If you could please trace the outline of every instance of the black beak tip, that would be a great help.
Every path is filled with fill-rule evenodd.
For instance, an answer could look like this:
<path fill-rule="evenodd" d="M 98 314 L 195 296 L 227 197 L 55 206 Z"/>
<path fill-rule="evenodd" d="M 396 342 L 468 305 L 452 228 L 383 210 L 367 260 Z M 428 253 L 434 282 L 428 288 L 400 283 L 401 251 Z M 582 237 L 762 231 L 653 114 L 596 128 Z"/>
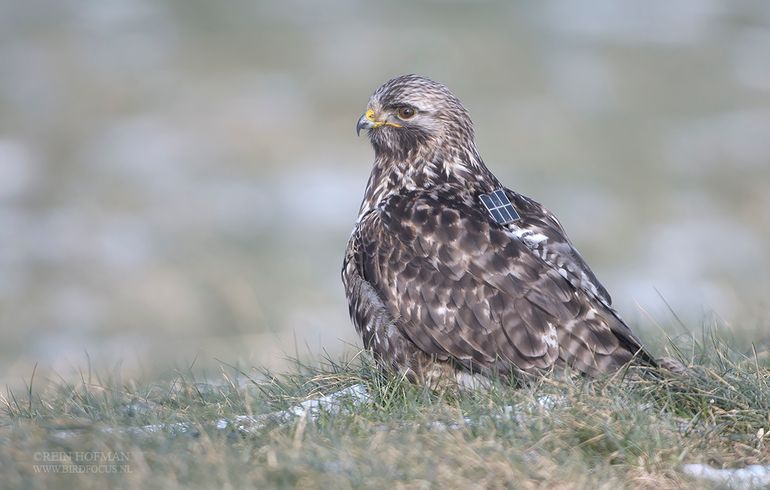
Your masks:
<path fill-rule="evenodd" d="M 367 118 L 366 115 L 362 115 L 357 122 L 356 127 L 356 132 L 357 136 L 360 136 L 361 130 L 371 128 L 372 126 L 370 122 Z"/>

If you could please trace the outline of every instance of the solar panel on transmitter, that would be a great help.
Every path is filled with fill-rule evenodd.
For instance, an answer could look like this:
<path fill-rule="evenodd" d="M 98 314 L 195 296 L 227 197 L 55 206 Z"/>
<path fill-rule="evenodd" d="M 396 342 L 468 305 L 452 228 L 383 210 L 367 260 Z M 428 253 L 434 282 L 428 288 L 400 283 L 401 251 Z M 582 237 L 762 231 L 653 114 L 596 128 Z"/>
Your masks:
<path fill-rule="evenodd" d="M 508 197 L 503 189 L 498 189 L 489 194 L 484 194 L 480 195 L 480 199 L 490 214 L 497 223 L 502 225 L 510 223 L 521 218 L 511 203 Z"/>

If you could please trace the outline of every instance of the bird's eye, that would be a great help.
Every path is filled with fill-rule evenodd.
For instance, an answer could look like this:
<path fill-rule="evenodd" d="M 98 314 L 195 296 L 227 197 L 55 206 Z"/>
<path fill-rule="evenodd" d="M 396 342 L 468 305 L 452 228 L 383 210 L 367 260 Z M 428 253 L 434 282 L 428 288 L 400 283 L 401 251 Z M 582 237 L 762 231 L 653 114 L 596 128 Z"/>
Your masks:
<path fill-rule="evenodd" d="M 400 119 L 405 120 L 411 119 L 411 118 L 415 116 L 415 109 L 411 107 L 406 106 L 404 107 L 399 108 L 397 114 Z"/>

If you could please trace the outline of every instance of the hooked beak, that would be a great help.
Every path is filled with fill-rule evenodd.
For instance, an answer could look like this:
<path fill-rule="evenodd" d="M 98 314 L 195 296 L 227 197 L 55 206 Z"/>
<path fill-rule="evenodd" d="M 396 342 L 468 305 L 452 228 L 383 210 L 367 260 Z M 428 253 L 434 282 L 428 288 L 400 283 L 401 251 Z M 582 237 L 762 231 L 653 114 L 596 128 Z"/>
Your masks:
<path fill-rule="evenodd" d="M 357 123 L 356 128 L 356 133 L 359 137 L 362 129 L 370 129 L 374 127 L 374 120 L 369 118 L 369 114 L 372 112 L 370 108 L 365 114 L 360 117 Z"/>
<path fill-rule="evenodd" d="M 379 120 L 373 109 L 368 108 L 365 114 L 360 117 L 357 123 L 356 128 L 356 132 L 359 136 L 362 129 L 371 129 L 378 128 L 385 125 L 399 128 L 403 125 L 385 120 Z"/>

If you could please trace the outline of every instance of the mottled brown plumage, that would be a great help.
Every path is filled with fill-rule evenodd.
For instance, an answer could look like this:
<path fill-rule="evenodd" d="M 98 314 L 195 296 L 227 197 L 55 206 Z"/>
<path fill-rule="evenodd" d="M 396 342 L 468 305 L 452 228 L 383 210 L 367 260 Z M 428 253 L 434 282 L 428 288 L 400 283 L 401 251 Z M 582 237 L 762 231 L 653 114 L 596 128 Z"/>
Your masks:
<path fill-rule="evenodd" d="M 418 382 L 434 384 L 449 380 L 463 383 L 491 376 L 518 377 L 569 367 L 590 376 L 614 371 L 635 357 L 645 364 L 655 365 L 639 341 L 612 308 L 610 296 L 569 241 L 557 219 L 539 203 L 508 189 L 504 190 L 521 219 L 500 226 L 480 203 L 479 196 L 503 187 L 484 164 L 475 146 L 472 121 L 459 100 L 443 85 L 418 75 L 405 75 L 386 82 L 371 96 L 367 113 L 359 121 L 357 130 L 367 129 L 376 159 L 345 255 L 342 274 L 351 316 L 364 344 L 380 363 Z"/>

